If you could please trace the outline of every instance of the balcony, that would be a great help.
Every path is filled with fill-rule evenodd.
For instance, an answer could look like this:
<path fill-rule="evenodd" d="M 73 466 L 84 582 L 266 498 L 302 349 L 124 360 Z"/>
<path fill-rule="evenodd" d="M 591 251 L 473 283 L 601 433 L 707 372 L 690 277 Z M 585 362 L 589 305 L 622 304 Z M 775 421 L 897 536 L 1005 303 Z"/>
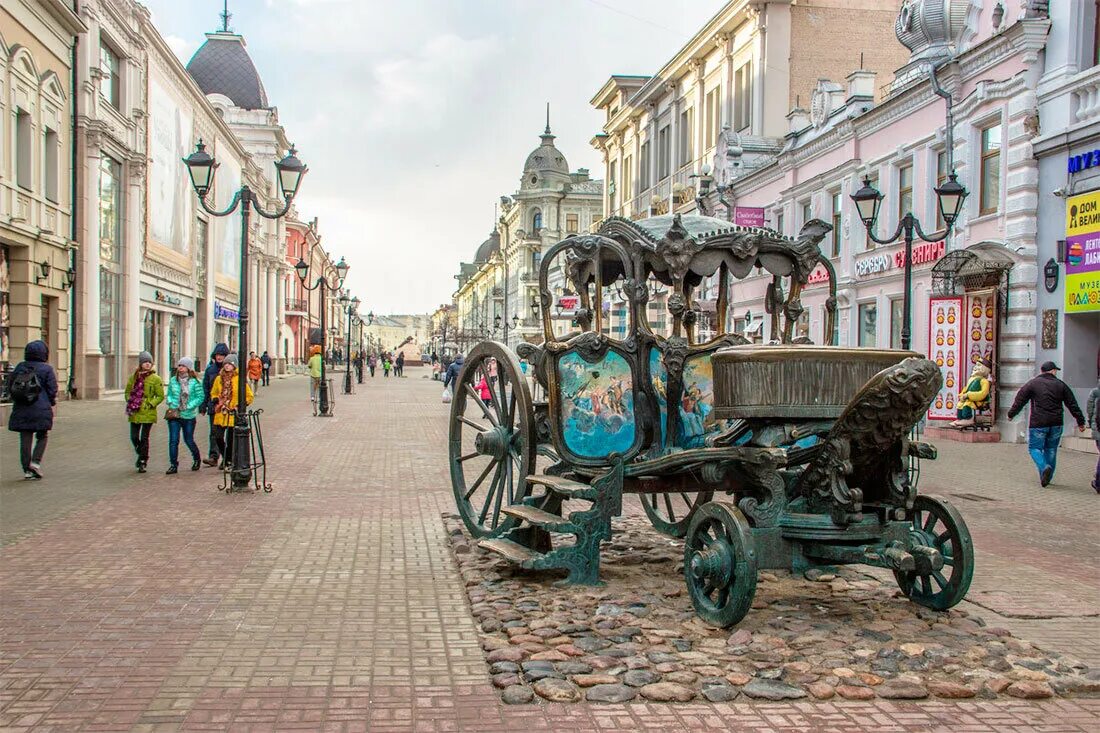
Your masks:
<path fill-rule="evenodd" d="M 285 301 L 285 310 L 287 314 L 300 314 L 305 315 L 308 311 L 308 301 L 305 299 L 297 299 L 287 298 Z"/>
<path fill-rule="evenodd" d="M 526 283 L 537 284 L 538 280 L 538 273 L 529 271 L 520 274 L 519 279 L 521 283 Z"/>

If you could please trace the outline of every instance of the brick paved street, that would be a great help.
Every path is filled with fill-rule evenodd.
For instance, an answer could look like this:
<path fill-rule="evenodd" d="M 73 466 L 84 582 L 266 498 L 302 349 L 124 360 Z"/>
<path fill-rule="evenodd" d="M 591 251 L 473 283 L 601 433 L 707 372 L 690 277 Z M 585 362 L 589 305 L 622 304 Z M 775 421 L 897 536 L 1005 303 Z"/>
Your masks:
<path fill-rule="evenodd" d="M 7 730 L 208 730 L 235 729 L 479 731 L 547 730 L 1100 731 L 1100 698 L 1078 698 L 1046 702 L 874 703 L 549 705 L 504 707 L 491 686 L 462 583 L 447 549 L 440 513 L 453 511 L 445 458 L 446 412 L 437 385 L 412 368 L 406 380 L 376 378 L 338 401 L 334 419 L 312 418 L 302 377 L 282 380 L 260 394 L 274 493 L 224 496 L 215 471 L 163 476 L 165 428 L 156 426 L 149 475 L 135 475 L 120 402 L 64 404 L 46 457 L 47 480 L 33 484 L 18 480 L 15 440 L 6 432 L 0 440 L 0 540 L 0 728 Z M 1054 486 L 1040 490 L 1023 446 L 941 444 L 941 461 L 923 464 L 922 490 L 952 498 L 971 526 L 979 554 L 969 610 L 1034 641 L 1100 665 L 1099 497 L 1088 487 L 1093 457 L 1063 452 Z"/>

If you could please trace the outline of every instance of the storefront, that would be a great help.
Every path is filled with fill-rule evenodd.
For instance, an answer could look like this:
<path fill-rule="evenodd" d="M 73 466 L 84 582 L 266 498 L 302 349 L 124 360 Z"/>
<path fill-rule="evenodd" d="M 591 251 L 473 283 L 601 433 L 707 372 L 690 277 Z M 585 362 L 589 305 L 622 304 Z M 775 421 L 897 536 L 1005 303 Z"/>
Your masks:
<path fill-rule="evenodd" d="M 10 318 L 10 293 L 9 246 L 0 244 L 0 373 L 6 373 L 18 359 L 18 355 L 13 355 L 10 350 L 11 327 Z"/>
<path fill-rule="evenodd" d="M 153 355 L 158 373 L 168 373 L 183 355 L 195 357 L 192 331 L 194 300 L 192 296 L 143 282 L 140 287 L 141 306 L 139 313 L 141 328 L 141 348 Z"/>

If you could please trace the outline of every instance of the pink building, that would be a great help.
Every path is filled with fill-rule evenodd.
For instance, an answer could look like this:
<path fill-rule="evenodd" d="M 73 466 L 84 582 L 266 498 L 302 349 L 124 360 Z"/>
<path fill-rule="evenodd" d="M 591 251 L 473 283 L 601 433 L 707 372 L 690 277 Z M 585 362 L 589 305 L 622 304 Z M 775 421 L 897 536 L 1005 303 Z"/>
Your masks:
<path fill-rule="evenodd" d="M 904 259 L 904 244 L 875 245 L 867 236 L 850 196 L 867 176 L 884 195 L 877 233 L 887 237 L 910 210 L 929 234 L 942 227 L 933 190 L 954 169 L 970 194 L 952 234 L 931 244 L 916 243 L 913 256 L 912 348 L 941 362 L 948 385 L 934 403 L 931 418 L 954 418 L 954 402 L 974 360 L 987 355 L 995 361 L 995 417 L 1003 439 L 1016 442 L 1026 436 L 1026 421 L 1008 422 L 1004 415 L 1018 387 L 1036 372 L 1036 210 L 1038 199 L 1038 167 L 1031 145 L 1039 130 L 1036 90 L 1050 24 L 1045 3 L 984 0 L 905 0 L 893 24 L 897 39 L 909 50 L 910 58 L 885 84 L 871 71 L 852 70 L 844 80 L 819 80 L 807 109 L 793 108 L 788 115 L 789 129 L 780 152 L 764 164 L 739 165 L 746 149 L 736 135 L 727 135 L 728 147 L 715 153 L 715 175 L 731 181 L 725 197 L 732 208 L 762 209 L 766 224 L 792 236 L 811 218 L 829 221 L 835 229 L 825 244 L 836 268 L 839 318 L 834 343 L 855 346 L 900 347 Z M 770 331 L 763 298 L 770 279 L 759 276 L 735 284 L 731 300 L 736 327 L 757 340 Z M 797 331 L 822 344 L 828 279 L 821 267 L 802 297 L 804 312 Z M 726 214 L 712 195 L 708 208 L 719 217 Z M 948 109 L 954 122 L 948 136 Z"/>

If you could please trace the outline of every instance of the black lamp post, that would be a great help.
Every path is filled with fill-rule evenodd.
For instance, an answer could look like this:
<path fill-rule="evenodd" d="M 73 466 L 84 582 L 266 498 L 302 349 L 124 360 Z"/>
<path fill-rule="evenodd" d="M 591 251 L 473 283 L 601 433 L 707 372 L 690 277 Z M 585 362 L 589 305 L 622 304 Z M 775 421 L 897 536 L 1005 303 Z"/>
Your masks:
<path fill-rule="evenodd" d="M 340 302 L 344 307 L 348 319 L 347 324 L 346 355 L 346 373 L 344 383 L 344 394 L 352 394 L 351 359 L 351 349 L 352 317 L 355 314 L 360 301 L 359 297 L 348 298 L 346 294 L 341 296 Z"/>
<path fill-rule="evenodd" d="M 282 160 L 275 163 L 280 191 L 284 200 L 283 206 L 273 213 L 264 210 L 256 193 L 247 184 L 241 187 L 224 210 L 219 211 L 210 207 L 205 200 L 212 186 L 218 162 L 206 151 L 201 138 L 194 153 L 182 160 L 187 166 L 191 182 L 203 209 L 212 216 L 221 217 L 230 216 L 239 206 L 241 210 L 241 236 L 238 352 L 238 372 L 247 366 L 249 313 L 248 306 L 249 269 L 248 265 L 250 216 L 252 209 L 264 218 L 277 219 L 286 215 L 298 190 L 302 178 L 308 169 L 299 159 L 293 146 Z M 237 404 L 233 435 L 233 461 L 231 486 L 233 490 L 246 490 L 252 479 L 251 430 L 247 409 L 247 380 L 239 374 Z"/>
<path fill-rule="evenodd" d="M 865 176 L 862 188 L 851 196 L 870 239 L 878 244 L 890 244 L 904 233 L 905 252 L 903 307 L 903 318 L 901 337 L 901 349 L 910 349 L 911 339 L 910 323 L 911 319 L 911 308 L 912 246 L 915 234 L 923 241 L 931 243 L 945 238 L 950 231 L 960 212 L 968 192 L 957 180 L 956 172 L 952 172 L 944 183 L 935 189 L 940 214 L 945 221 L 945 229 L 928 235 L 924 233 L 918 219 L 910 212 L 905 213 L 893 234 L 885 238 L 879 238 L 873 231 L 883 198 L 882 194 L 872 186 L 869 177 Z"/>
<path fill-rule="evenodd" d="M 357 383 L 363 384 L 363 370 L 366 357 L 364 341 L 364 321 L 362 317 L 358 317 L 357 322 L 359 329 L 359 341 L 357 377 Z"/>
<path fill-rule="evenodd" d="M 310 266 L 302 258 L 294 267 L 302 285 L 308 291 L 320 289 L 321 330 L 321 378 L 319 388 L 319 414 L 323 416 L 330 416 L 328 387 L 326 377 L 326 345 L 325 341 L 327 305 L 325 299 L 325 290 L 338 290 L 342 285 L 349 268 L 343 257 L 335 266 L 328 264 L 312 285 L 307 284 Z"/>

